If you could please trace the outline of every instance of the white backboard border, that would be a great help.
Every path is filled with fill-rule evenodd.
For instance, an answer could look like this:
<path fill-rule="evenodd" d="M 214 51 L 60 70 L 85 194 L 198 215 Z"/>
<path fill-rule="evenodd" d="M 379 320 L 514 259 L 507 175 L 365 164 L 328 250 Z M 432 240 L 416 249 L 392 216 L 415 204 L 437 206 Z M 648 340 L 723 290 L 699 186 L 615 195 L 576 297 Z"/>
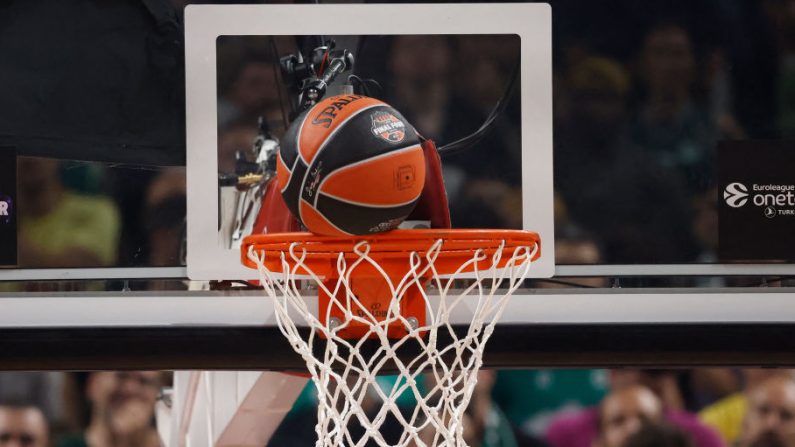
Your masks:
<path fill-rule="evenodd" d="M 479 4 L 360 4 L 302 5 L 188 5 L 185 10 L 187 161 L 187 273 L 191 280 L 253 279 L 257 274 L 241 265 L 239 250 L 225 249 L 218 246 L 218 202 L 216 40 L 220 36 L 265 35 L 336 35 L 467 34 L 517 34 L 521 40 L 521 80 L 522 192 L 523 224 L 526 229 L 538 232 L 542 242 L 542 255 L 531 270 L 530 277 L 551 277 L 555 273 L 552 160 L 552 64 L 551 9 L 548 4 L 484 3 Z M 344 33 L 340 31 L 340 20 L 345 22 Z"/>

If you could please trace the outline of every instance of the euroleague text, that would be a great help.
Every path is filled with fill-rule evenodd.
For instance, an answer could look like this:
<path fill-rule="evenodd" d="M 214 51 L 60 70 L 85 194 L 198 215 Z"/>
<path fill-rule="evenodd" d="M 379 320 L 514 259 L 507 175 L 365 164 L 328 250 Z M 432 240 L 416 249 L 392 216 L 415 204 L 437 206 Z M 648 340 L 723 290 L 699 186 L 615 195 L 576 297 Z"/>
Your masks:
<path fill-rule="evenodd" d="M 762 185 L 754 184 L 752 187 L 753 191 L 757 191 L 761 192 L 753 195 L 753 204 L 759 206 L 795 206 L 795 194 L 792 192 L 795 191 L 795 185 L 786 185 L 766 184 Z M 763 191 L 774 191 L 780 193 L 761 193 Z"/>

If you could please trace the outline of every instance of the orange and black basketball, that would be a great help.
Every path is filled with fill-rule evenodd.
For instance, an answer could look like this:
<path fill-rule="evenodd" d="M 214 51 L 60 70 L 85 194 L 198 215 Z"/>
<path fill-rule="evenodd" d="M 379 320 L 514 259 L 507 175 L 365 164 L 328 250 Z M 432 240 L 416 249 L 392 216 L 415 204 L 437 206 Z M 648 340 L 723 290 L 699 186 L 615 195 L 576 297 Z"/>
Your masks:
<path fill-rule="evenodd" d="M 282 141 L 277 164 L 277 179 L 284 199 L 290 209 L 309 231 L 325 235 L 359 235 L 386 231 L 396 228 L 412 211 L 424 186 L 425 172 L 425 161 L 419 138 L 414 129 L 399 112 L 380 100 L 360 95 L 345 95 L 326 98 L 299 116 L 291 125 Z"/>

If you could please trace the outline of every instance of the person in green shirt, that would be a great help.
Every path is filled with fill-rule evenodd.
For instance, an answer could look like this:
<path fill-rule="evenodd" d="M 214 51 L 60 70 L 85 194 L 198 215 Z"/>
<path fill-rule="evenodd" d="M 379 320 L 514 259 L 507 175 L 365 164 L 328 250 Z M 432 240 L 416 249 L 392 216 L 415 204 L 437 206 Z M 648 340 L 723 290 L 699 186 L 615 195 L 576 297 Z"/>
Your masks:
<path fill-rule="evenodd" d="M 463 417 L 463 436 L 467 445 L 471 447 L 518 447 L 518 443 L 510 423 L 500 408 L 492 399 L 492 391 L 496 378 L 496 372 L 492 370 L 480 370 L 473 394 Z M 436 432 L 430 425 L 420 435 L 426 444 L 430 445 Z M 426 388 L 433 388 L 432 384 L 428 383 L 433 377 L 429 375 L 425 375 Z"/>
<path fill-rule="evenodd" d="M 548 425 L 554 416 L 562 413 L 575 411 L 598 404 L 608 392 L 608 377 L 606 371 L 590 369 L 536 369 L 532 370 L 499 370 L 493 392 L 493 399 L 504 411 L 511 424 L 524 434 L 539 438 L 543 436 Z"/>
<path fill-rule="evenodd" d="M 109 198 L 98 195 L 88 195 L 77 193 L 66 188 L 60 177 L 59 161 L 50 159 L 21 157 L 18 163 L 19 179 L 19 267 L 97 267 L 114 265 L 116 261 L 121 225 L 118 208 Z"/>

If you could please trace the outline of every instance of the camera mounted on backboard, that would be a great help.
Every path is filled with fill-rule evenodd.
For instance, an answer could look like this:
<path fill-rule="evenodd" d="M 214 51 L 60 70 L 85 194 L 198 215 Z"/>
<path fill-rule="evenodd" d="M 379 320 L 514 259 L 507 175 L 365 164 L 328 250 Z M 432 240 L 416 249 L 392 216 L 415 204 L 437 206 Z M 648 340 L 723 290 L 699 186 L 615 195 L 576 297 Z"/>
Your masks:
<path fill-rule="evenodd" d="M 354 63 L 354 55 L 346 49 L 336 50 L 334 40 L 329 40 L 311 50 L 306 58 L 300 54 L 292 54 L 280 58 L 281 73 L 288 90 L 296 99 L 296 106 L 290 120 L 322 99 L 325 95 L 327 88 L 339 74 L 352 70 Z"/>

